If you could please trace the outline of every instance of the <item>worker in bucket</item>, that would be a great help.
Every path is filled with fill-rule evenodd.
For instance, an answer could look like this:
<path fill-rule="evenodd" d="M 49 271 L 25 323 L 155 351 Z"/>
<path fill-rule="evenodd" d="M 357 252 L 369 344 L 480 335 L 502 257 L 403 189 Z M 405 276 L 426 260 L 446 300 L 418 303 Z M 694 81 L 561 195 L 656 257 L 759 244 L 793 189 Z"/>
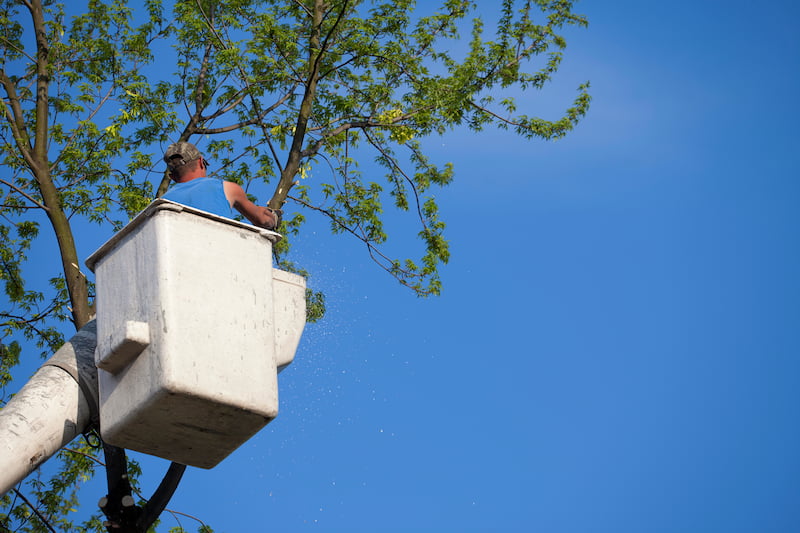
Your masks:
<path fill-rule="evenodd" d="M 177 142 L 167 148 L 164 157 L 171 178 L 175 183 L 161 198 L 221 216 L 231 218 L 233 207 L 255 226 L 270 230 L 276 230 L 281 223 L 282 211 L 257 205 L 250 201 L 242 187 L 232 182 L 206 177 L 208 166 L 207 162 L 201 153 L 193 144 L 186 142 Z"/>

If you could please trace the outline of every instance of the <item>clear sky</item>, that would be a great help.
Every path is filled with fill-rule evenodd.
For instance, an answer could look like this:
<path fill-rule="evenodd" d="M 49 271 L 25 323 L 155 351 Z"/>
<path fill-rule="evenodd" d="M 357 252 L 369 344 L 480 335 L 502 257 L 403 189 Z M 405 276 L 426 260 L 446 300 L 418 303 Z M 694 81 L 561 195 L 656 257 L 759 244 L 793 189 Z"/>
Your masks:
<path fill-rule="evenodd" d="M 364 248 L 342 237 L 329 237 L 322 223 L 295 242 L 296 259 L 314 274 L 310 284 L 328 294 L 326 319 L 307 328 L 294 362 L 280 377 L 281 413 L 275 421 L 212 471 L 189 468 L 169 508 L 198 517 L 219 532 L 281 531 L 537 531 L 551 533 L 615 532 L 800 532 L 800 210 L 798 102 L 800 91 L 800 4 L 791 1 L 693 0 L 666 2 L 584 0 L 577 8 L 590 19 L 589 29 L 569 31 L 566 58 L 557 83 L 530 98 L 535 114 L 553 117 L 571 101 L 579 83 L 592 81 L 593 108 L 575 131 L 560 142 L 524 142 L 499 131 L 477 135 L 462 131 L 429 141 L 433 156 L 456 164 L 456 182 L 437 194 L 453 255 L 442 273 L 443 296 L 419 300 L 368 261 Z M 136 455 L 146 469 L 145 492 L 151 493 L 169 463 Z M 103 492 L 87 494 L 83 505 L 93 506 Z M 167 512 L 160 532 L 178 524 Z M 184 527 L 196 529 L 196 522 L 179 516 Z M 90 253 L 108 236 L 87 244 Z"/>

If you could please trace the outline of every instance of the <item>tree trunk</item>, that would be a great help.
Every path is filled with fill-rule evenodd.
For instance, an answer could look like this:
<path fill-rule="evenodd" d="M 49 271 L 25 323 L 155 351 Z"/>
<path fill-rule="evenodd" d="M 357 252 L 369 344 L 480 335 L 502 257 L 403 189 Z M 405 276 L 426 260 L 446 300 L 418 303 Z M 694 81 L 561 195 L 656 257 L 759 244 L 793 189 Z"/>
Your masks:
<path fill-rule="evenodd" d="M 319 77 L 321 59 L 325 52 L 322 48 L 321 37 L 322 24 L 324 16 L 325 2 L 321 0 L 316 0 L 313 11 L 312 28 L 309 43 L 309 69 L 304 92 L 286 165 L 283 170 L 276 190 L 267 205 L 275 210 L 283 207 L 290 190 L 294 184 L 294 178 L 297 174 L 301 164 L 303 146 L 310 117 L 312 113 Z"/>

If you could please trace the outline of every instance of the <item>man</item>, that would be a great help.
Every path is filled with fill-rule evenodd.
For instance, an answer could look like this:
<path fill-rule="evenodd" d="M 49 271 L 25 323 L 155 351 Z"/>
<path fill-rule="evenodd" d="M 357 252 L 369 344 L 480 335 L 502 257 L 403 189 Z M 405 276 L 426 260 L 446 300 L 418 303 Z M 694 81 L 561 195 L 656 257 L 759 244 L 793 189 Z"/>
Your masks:
<path fill-rule="evenodd" d="M 207 163 L 200 152 L 193 144 L 186 142 L 178 142 L 169 146 L 164 156 L 171 178 L 175 183 L 162 198 L 211 213 L 230 218 L 232 214 L 231 208 L 234 208 L 253 224 L 268 230 L 276 230 L 280 224 L 282 212 L 271 208 L 257 205 L 250 201 L 242 187 L 235 183 L 206 177 Z"/>

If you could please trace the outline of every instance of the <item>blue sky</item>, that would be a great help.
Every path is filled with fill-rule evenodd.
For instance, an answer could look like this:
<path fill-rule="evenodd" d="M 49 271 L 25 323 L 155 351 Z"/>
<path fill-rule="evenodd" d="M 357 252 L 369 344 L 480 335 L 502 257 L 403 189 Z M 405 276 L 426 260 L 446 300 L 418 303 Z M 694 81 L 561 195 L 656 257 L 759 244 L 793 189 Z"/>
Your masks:
<path fill-rule="evenodd" d="M 327 235 L 324 225 L 313 226 L 295 243 L 296 259 L 313 273 L 312 285 L 328 293 L 328 313 L 321 323 L 308 326 L 294 362 L 280 377 L 281 415 L 214 470 L 189 469 L 169 508 L 198 517 L 218 531 L 322 531 L 779 532 L 800 531 L 800 332 L 798 229 L 798 90 L 800 86 L 800 8 L 795 2 L 696 1 L 648 2 L 578 2 L 590 28 L 568 33 L 569 46 L 558 81 L 530 103 L 541 115 L 554 115 L 572 100 L 577 84 L 591 80 L 593 101 L 589 115 L 569 137 L 556 142 L 524 142 L 502 132 L 455 132 L 428 144 L 433 157 L 456 164 L 456 181 L 437 194 L 451 247 L 451 262 L 442 270 L 443 296 L 419 300 L 371 263 L 359 243 Z M 151 493 L 168 463 L 136 455 L 146 468 L 145 492 Z M 84 505 L 94 505 L 103 488 L 89 488 Z M 89 253 L 108 237 L 84 240 Z M 177 523 L 165 513 L 163 531 Z M 179 517 L 185 528 L 197 527 L 191 519 Z"/>

